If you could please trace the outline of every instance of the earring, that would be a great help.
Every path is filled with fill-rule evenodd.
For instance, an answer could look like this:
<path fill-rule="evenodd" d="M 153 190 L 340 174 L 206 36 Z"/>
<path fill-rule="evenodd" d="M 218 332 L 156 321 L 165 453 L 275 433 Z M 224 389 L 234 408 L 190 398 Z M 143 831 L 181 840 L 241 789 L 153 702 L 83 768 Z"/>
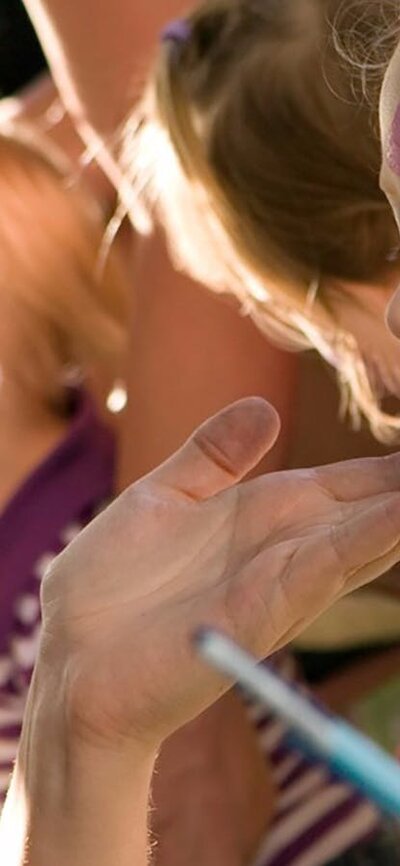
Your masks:
<path fill-rule="evenodd" d="M 125 409 L 128 401 L 128 395 L 125 383 L 121 380 L 117 379 L 107 397 L 106 406 L 109 412 L 113 414 L 119 414 Z"/>

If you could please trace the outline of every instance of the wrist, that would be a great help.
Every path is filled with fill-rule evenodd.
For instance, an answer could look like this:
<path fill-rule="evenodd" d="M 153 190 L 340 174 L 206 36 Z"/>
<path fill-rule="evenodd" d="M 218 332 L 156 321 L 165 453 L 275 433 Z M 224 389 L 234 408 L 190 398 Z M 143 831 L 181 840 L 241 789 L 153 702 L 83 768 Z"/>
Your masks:
<path fill-rule="evenodd" d="M 7 866 L 51 866 L 55 863 L 59 866 L 109 866 L 113 863 L 142 866 L 147 863 L 147 815 L 150 786 L 156 753 L 155 749 L 134 741 L 100 743 L 80 736 L 66 711 L 68 700 L 62 686 L 56 687 L 54 681 L 47 683 L 39 664 L 31 688 L 17 763 L 2 828 L 1 847 L 5 836 L 17 833 L 24 842 L 29 838 L 29 848 L 21 858 L 7 861 Z"/>

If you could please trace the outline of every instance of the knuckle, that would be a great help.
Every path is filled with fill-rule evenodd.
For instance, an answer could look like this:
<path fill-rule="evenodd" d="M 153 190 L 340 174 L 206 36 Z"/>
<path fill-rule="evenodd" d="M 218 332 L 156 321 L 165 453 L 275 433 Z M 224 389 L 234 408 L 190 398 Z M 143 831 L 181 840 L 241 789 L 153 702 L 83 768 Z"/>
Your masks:
<path fill-rule="evenodd" d="M 205 459 L 214 465 L 231 478 L 236 479 L 238 474 L 234 461 L 227 452 L 220 444 L 205 431 L 200 428 L 194 435 L 192 440 L 194 444 Z"/>

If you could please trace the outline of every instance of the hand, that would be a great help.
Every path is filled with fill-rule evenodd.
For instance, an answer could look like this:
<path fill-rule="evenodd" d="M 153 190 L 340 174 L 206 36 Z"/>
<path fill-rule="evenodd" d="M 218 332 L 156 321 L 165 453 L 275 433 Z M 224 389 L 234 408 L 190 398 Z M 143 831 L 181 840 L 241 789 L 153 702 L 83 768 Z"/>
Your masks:
<path fill-rule="evenodd" d="M 67 715 L 83 738 L 102 743 L 144 742 L 151 747 L 216 700 L 229 685 L 194 657 L 189 642 L 194 629 L 206 623 L 224 630 L 261 658 L 283 645 L 339 597 L 374 578 L 393 565 L 400 555 L 400 456 L 350 462 L 322 468 L 276 474 L 238 485 L 238 481 L 257 463 L 276 438 L 279 426 L 275 411 L 263 401 L 252 399 L 239 402 L 205 424 L 174 457 L 127 491 L 59 557 L 45 581 L 43 595 L 42 669 L 52 668 L 55 686 L 66 689 Z"/>

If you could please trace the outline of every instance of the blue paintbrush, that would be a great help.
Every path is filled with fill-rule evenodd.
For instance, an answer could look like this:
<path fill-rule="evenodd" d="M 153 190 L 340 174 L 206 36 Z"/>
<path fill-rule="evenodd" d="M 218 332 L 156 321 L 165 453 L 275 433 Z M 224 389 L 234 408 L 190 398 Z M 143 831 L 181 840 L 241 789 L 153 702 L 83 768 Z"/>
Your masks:
<path fill-rule="evenodd" d="M 326 715 L 271 670 L 257 663 L 255 658 L 240 648 L 234 641 L 211 629 L 203 629 L 195 637 L 195 644 L 201 657 L 215 668 L 237 682 L 285 720 L 301 745 L 328 763 L 332 769 L 360 788 L 366 797 L 377 804 L 384 811 L 395 816 L 400 816 L 400 766 L 380 748 L 338 717 Z"/>

